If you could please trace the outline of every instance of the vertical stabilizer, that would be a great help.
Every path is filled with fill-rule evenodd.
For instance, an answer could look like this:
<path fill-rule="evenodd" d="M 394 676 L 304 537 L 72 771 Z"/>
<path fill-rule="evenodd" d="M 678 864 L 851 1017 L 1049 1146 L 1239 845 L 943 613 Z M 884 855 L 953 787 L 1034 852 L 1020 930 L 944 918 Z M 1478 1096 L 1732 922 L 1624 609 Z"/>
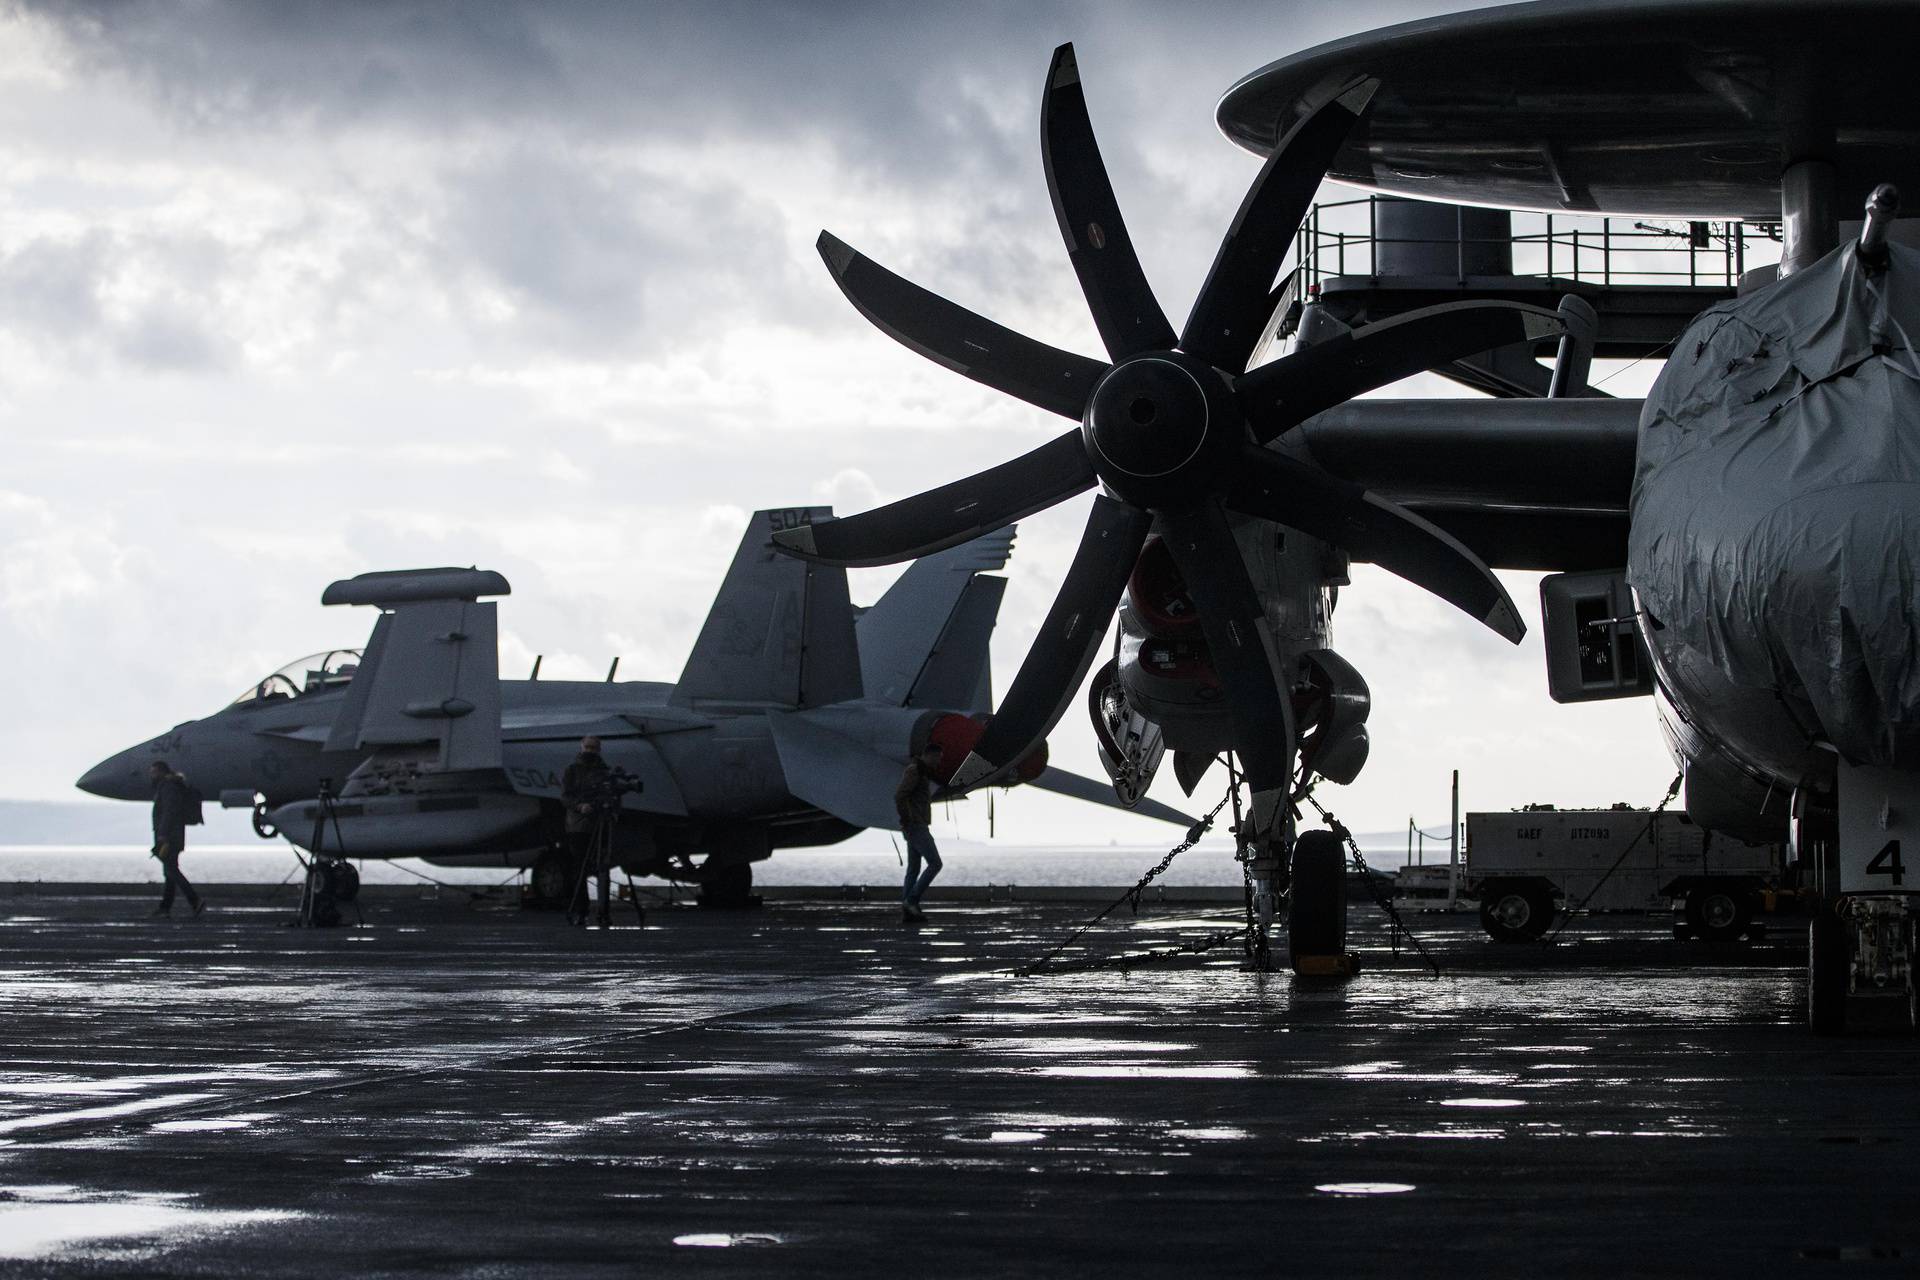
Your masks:
<path fill-rule="evenodd" d="M 768 704 L 799 709 L 860 698 L 862 686 L 854 619 L 844 569 L 806 562 L 775 551 L 771 541 L 772 532 L 831 518 L 830 507 L 765 509 L 754 513 L 672 696 L 673 703 L 687 705 L 697 701 Z"/>
<path fill-rule="evenodd" d="M 916 562 L 859 622 L 862 677 L 868 698 L 889 704 L 984 713 L 991 709 L 990 663 L 987 648 L 1005 587 L 1005 579 L 976 576 L 1005 566 L 1014 540 L 1014 526 L 1009 526 Z"/>

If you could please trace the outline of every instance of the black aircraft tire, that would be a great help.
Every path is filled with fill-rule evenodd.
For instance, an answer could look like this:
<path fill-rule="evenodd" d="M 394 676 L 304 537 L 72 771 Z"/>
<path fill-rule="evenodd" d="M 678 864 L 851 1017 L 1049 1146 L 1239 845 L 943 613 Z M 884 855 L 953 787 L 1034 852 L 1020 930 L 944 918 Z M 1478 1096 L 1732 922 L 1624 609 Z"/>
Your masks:
<path fill-rule="evenodd" d="M 343 860 L 332 863 L 329 889 L 335 899 L 340 902 L 351 902 L 355 900 L 360 889 L 361 881 L 358 871 L 351 863 Z"/>
<path fill-rule="evenodd" d="M 1315 830 L 1303 834 L 1295 841 L 1288 907 L 1289 948 L 1292 956 L 1337 956 L 1345 954 L 1347 929 L 1345 848 L 1333 832 Z"/>
<path fill-rule="evenodd" d="M 540 907 L 557 909 L 565 906 L 572 893 L 572 871 L 570 859 L 559 850 L 550 848 L 542 852 L 530 869 L 529 880 L 533 904 Z"/>
<path fill-rule="evenodd" d="M 1849 957 L 1845 926 L 1829 907 L 1822 907 L 1809 924 L 1807 1009 L 1809 1028 L 1818 1035 L 1840 1035 L 1846 1031 Z"/>
<path fill-rule="evenodd" d="M 1483 928 L 1494 941 L 1509 943 L 1535 942 L 1544 936 L 1554 917 L 1553 897 L 1544 886 L 1524 883 L 1493 884 L 1483 891 L 1480 919 Z"/>
<path fill-rule="evenodd" d="M 1751 893 L 1742 888 L 1707 884 L 1695 887 L 1688 892 L 1685 902 L 1686 919 L 1692 931 L 1710 943 L 1731 943 L 1745 933 L 1752 919 Z"/>
<path fill-rule="evenodd" d="M 756 905 L 751 891 L 753 879 L 751 863 L 734 863 L 703 870 L 701 878 L 700 904 L 705 907 L 730 910 L 743 909 Z"/>

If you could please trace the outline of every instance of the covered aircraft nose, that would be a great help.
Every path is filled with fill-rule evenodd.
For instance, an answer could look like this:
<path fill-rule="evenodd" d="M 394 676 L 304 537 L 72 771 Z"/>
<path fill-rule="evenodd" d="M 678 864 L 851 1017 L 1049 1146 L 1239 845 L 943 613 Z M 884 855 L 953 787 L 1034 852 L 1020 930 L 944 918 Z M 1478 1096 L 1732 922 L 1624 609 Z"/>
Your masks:
<path fill-rule="evenodd" d="M 152 759 L 164 758 L 147 743 L 116 754 L 94 766 L 77 780 L 76 786 L 83 791 L 106 798 L 121 800 L 145 800 L 153 795 L 153 785 L 148 776 L 148 768 Z"/>

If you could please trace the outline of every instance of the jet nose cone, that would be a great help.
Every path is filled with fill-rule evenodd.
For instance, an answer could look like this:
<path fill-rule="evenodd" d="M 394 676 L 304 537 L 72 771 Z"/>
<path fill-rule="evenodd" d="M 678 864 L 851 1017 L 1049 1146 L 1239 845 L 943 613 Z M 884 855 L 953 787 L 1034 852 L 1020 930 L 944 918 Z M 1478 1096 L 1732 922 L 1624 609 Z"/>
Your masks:
<path fill-rule="evenodd" d="M 130 753 L 122 752 L 94 766 L 77 780 L 76 785 L 81 790 L 101 797 L 122 800 L 135 800 L 147 798 L 152 793 L 152 786 L 146 775 L 146 768 L 144 759 L 135 759 Z"/>

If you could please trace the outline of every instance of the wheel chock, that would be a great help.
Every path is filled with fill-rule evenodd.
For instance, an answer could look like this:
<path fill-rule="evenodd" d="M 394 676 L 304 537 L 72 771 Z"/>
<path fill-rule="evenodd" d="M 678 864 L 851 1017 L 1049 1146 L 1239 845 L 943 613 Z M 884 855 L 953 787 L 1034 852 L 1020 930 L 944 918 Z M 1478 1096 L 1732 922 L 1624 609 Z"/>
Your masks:
<path fill-rule="evenodd" d="M 1296 975 L 1304 977 L 1350 977 L 1357 974 L 1361 967 L 1359 955 L 1350 952 L 1336 955 L 1300 955 L 1292 957 L 1291 966 Z"/>

